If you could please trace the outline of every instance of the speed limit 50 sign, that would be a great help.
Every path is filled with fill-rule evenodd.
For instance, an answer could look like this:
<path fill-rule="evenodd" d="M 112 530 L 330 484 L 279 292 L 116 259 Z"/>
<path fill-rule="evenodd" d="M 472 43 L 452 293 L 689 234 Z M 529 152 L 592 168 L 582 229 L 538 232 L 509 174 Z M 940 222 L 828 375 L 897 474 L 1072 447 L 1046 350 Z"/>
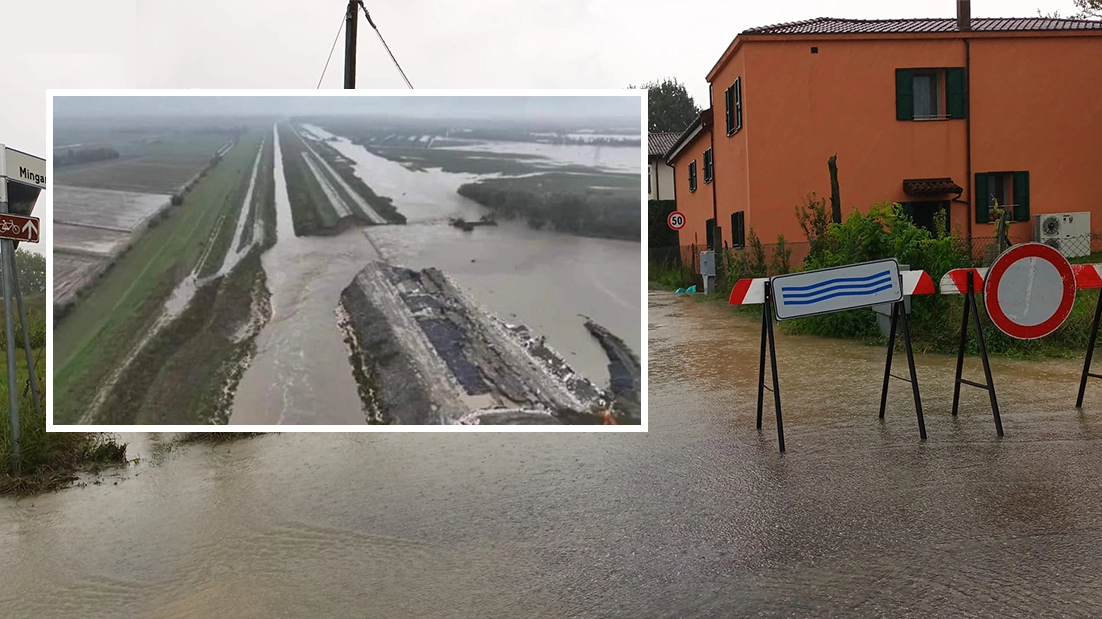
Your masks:
<path fill-rule="evenodd" d="M 678 231 L 684 227 L 686 222 L 685 215 L 679 211 L 673 211 L 668 217 L 668 225 L 673 230 Z"/>

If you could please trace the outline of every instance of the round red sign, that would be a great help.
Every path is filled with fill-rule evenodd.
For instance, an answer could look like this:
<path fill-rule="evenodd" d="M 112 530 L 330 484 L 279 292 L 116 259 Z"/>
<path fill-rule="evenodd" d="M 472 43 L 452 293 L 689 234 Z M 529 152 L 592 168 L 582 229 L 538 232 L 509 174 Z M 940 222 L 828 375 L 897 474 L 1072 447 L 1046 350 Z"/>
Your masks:
<path fill-rule="evenodd" d="M 983 288 L 985 306 L 992 321 L 1001 331 L 1017 339 L 1037 339 L 1053 333 L 1069 317 L 1075 298 L 1076 286 L 1074 273 L 1068 260 L 1056 249 L 1042 243 L 1026 243 L 1011 247 L 997 258 L 987 273 Z"/>
<path fill-rule="evenodd" d="M 673 211 L 668 217 L 668 224 L 671 229 L 677 231 L 683 228 L 686 222 L 685 215 L 679 211 Z"/>

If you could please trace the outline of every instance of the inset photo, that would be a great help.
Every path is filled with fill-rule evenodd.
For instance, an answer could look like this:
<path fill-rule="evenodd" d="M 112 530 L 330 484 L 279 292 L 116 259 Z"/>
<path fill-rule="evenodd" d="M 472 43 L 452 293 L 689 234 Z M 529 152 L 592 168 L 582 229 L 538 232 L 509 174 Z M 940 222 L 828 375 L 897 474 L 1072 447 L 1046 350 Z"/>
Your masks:
<path fill-rule="evenodd" d="M 231 430 L 338 430 L 486 426 L 496 429 L 612 429 L 645 431 L 642 331 L 645 90 L 611 91 L 424 92 L 358 91 L 53 91 L 52 207 L 43 234 L 50 279 L 48 426 L 52 430 L 184 431 L 226 425 Z"/>

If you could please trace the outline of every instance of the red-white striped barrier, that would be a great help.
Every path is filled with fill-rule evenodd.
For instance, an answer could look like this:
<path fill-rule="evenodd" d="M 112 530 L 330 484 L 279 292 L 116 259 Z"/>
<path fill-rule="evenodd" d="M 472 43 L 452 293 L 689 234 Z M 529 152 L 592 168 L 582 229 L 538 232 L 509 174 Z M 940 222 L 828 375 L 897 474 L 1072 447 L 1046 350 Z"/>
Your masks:
<path fill-rule="evenodd" d="M 732 290 L 729 299 L 729 305 L 750 305 L 761 304 L 765 302 L 765 284 L 770 278 L 738 279 Z M 932 279 L 925 271 L 901 271 L 904 296 L 935 294 L 936 290 Z M 1098 287 L 1102 288 L 1102 278 L 1100 278 Z"/>
<path fill-rule="evenodd" d="M 940 294 L 963 294 L 967 287 L 967 272 L 973 272 L 973 289 L 977 292 L 982 292 L 985 278 L 988 272 L 989 268 L 963 268 L 950 270 L 941 280 L 939 286 Z M 1102 289 L 1102 264 L 1077 264 L 1071 265 L 1075 278 L 1077 289 Z"/>

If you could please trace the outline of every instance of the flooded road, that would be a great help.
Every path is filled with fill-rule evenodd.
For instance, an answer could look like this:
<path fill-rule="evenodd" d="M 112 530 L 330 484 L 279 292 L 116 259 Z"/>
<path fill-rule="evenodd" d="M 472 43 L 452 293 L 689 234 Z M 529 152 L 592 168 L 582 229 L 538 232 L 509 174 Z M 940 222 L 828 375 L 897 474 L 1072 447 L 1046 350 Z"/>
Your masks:
<path fill-rule="evenodd" d="M 103 484 L 17 501 L 0 500 L 0 583 L 0 615 L 163 618 L 238 617 L 760 617 L 1100 616 L 1102 604 L 1102 385 L 1092 384 L 1082 414 L 1071 408 L 1078 365 L 1072 361 L 995 363 L 1007 437 L 997 440 L 983 391 L 965 390 L 960 420 L 950 419 L 952 358 L 919 357 L 930 441 L 920 445 L 906 384 L 894 385 L 886 423 L 876 420 L 878 380 L 854 381 L 854 376 L 880 376 L 884 349 L 847 342 L 780 336 L 778 340 L 789 452 L 778 455 L 770 422 L 760 436 L 754 427 L 757 320 L 665 292 L 650 294 L 649 434 L 272 434 L 218 447 L 195 445 L 161 453 L 141 443 L 142 463 Z"/>
<path fill-rule="evenodd" d="M 275 187 L 277 243 L 261 256 L 271 297 L 272 318 L 256 338 L 257 351 L 237 388 L 230 420 L 231 424 L 364 424 L 365 420 L 348 360 L 349 353 L 337 324 L 335 310 L 341 292 L 364 265 L 379 256 L 369 241 L 358 228 L 328 237 L 295 237 L 278 135 L 273 132 L 275 143 Z"/>

